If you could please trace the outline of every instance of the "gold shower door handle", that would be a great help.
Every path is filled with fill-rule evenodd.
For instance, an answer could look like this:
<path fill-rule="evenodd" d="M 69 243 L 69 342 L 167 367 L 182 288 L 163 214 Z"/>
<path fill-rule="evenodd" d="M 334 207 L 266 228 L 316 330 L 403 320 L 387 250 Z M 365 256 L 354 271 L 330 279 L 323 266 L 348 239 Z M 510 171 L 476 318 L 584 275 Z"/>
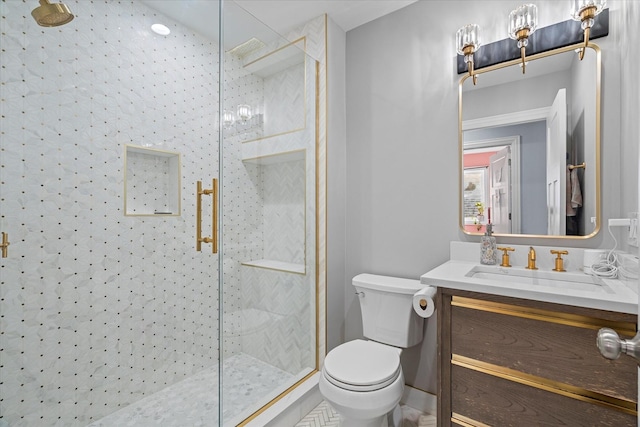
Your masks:
<path fill-rule="evenodd" d="M 217 244 L 218 200 L 218 181 L 215 177 L 212 181 L 212 188 L 202 190 L 202 181 L 197 181 L 196 219 L 196 250 L 201 252 L 201 243 L 212 243 L 212 253 L 215 254 L 218 252 Z M 202 206 L 202 195 L 212 195 L 212 237 L 202 237 L 202 216 L 201 212 Z"/>
<path fill-rule="evenodd" d="M 8 247 L 10 243 L 8 239 L 8 233 L 2 232 L 2 243 L 0 243 L 1 253 L 2 258 L 7 258 L 8 254 Z"/>

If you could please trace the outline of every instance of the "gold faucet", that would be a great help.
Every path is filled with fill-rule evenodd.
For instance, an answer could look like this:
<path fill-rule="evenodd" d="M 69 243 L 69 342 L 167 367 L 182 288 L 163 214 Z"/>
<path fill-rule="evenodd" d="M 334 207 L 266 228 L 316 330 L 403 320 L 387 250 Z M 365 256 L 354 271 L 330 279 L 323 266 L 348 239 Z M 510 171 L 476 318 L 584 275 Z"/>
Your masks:
<path fill-rule="evenodd" d="M 569 251 L 563 250 L 550 250 L 551 254 L 554 254 L 558 256 L 555 260 L 555 269 L 554 267 L 553 271 L 563 272 L 567 270 L 564 269 L 562 255 L 567 255 Z"/>
<path fill-rule="evenodd" d="M 528 254 L 528 262 L 527 269 L 535 270 L 539 269 L 536 266 L 536 253 L 533 247 L 531 246 L 529 251 Z"/>
<path fill-rule="evenodd" d="M 508 253 L 509 251 L 513 251 L 516 249 L 509 247 L 497 247 L 498 250 L 502 250 L 503 251 L 501 267 L 511 267 Z"/>

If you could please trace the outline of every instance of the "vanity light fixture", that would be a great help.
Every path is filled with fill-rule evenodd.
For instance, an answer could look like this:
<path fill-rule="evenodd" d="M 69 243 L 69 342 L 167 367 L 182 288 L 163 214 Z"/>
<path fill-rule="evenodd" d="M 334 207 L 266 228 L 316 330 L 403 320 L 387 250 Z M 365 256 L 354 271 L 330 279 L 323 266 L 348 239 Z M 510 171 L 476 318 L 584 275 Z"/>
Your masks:
<path fill-rule="evenodd" d="M 237 106 L 224 109 L 220 120 L 227 136 L 235 135 L 253 131 L 257 131 L 264 125 L 264 116 L 261 112 L 260 106 L 252 106 L 248 104 L 238 104 Z"/>
<path fill-rule="evenodd" d="M 518 9 L 512 12 L 509 28 L 509 36 L 501 40 L 484 45 L 482 53 L 467 58 L 463 50 L 464 44 L 459 41 L 463 36 L 459 36 L 457 45 L 458 53 L 456 60 L 456 70 L 459 75 L 470 73 L 468 59 L 474 60 L 471 74 L 482 74 L 482 70 L 509 61 L 524 61 L 524 48 L 517 49 L 514 45 L 512 38 L 516 39 L 528 32 L 527 39 L 523 39 L 518 43 L 527 46 L 526 54 L 530 56 L 568 46 L 576 45 L 576 51 L 583 54 L 587 47 L 591 46 L 591 41 L 609 35 L 609 11 L 606 0 L 572 0 L 575 10 L 572 14 L 576 19 L 569 18 L 564 21 L 542 28 L 537 20 L 536 12 L 523 13 L 518 23 L 517 13 Z M 525 26 L 528 21 L 530 26 L 519 34 L 516 28 Z M 478 52 L 479 42 L 473 51 Z M 530 5 L 524 5 L 519 10 L 527 6 L 536 6 Z M 580 24 L 583 16 L 585 21 Z"/>
<path fill-rule="evenodd" d="M 479 33 L 480 33 L 480 27 L 476 24 L 468 24 L 459 29 L 456 34 L 456 41 L 457 53 L 460 55 L 464 55 L 464 60 L 467 65 L 469 74 L 473 79 L 473 84 L 476 85 L 477 81 L 477 76 L 474 72 L 474 53 L 477 52 L 481 45 Z"/>
<path fill-rule="evenodd" d="M 526 55 L 525 50 L 528 43 L 528 38 L 536 31 L 538 18 L 536 5 L 531 4 L 524 4 L 511 12 L 509 16 L 509 37 L 517 41 L 518 48 L 520 48 L 522 61 L 522 73 L 525 74 L 525 59 Z"/>
<path fill-rule="evenodd" d="M 252 117 L 251 107 L 245 104 L 241 104 L 237 106 L 237 116 L 240 122 L 244 124 L 248 122 Z"/>
<path fill-rule="evenodd" d="M 584 45 L 579 54 L 581 60 L 583 59 L 585 50 L 588 45 L 590 34 L 590 30 L 593 26 L 595 22 L 595 17 L 606 7 L 607 1 L 605 0 L 573 0 L 573 8 L 571 16 L 575 21 L 581 21 L 581 27 L 584 33 Z"/>
<path fill-rule="evenodd" d="M 223 113 L 223 127 L 226 129 L 231 129 L 231 128 L 235 122 L 235 117 L 233 112 L 229 110 L 224 110 Z"/>

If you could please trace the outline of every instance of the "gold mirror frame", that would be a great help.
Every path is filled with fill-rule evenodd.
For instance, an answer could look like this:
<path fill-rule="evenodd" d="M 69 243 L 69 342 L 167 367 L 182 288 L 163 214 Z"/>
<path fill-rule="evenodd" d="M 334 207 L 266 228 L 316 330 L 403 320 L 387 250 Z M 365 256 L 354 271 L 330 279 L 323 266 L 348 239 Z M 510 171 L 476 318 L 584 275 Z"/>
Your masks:
<path fill-rule="evenodd" d="M 596 220 L 594 229 L 589 235 L 551 235 L 494 233 L 494 236 L 525 238 L 536 238 L 575 239 L 582 240 L 594 237 L 600 230 L 602 221 L 601 202 L 601 98 L 601 77 L 602 73 L 601 50 L 598 45 L 591 43 L 586 48 L 592 48 L 596 55 L 596 77 L 595 140 L 595 165 L 588 165 L 595 168 L 595 204 Z M 466 80 L 473 77 L 467 74 L 459 81 L 458 92 L 458 136 L 459 142 L 458 165 L 459 175 L 458 179 L 459 219 L 459 226 L 465 235 L 480 236 L 483 232 L 472 232 L 465 230 L 463 184 L 464 172 L 463 155 L 464 151 L 462 105 L 463 85 Z M 582 42 L 572 45 L 532 55 L 527 57 L 528 62 L 567 52 L 575 51 L 577 56 L 580 49 L 585 47 Z M 512 60 L 474 71 L 474 76 L 513 66 L 521 65 L 521 58 Z"/>

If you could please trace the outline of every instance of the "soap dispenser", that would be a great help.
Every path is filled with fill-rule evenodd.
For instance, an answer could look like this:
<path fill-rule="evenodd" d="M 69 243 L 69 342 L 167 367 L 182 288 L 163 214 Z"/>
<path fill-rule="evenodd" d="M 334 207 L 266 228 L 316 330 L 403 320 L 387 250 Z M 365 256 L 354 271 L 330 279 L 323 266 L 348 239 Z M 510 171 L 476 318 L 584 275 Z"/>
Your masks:
<path fill-rule="evenodd" d="M 491 221 L 490 208 L 486 211 L 488 211 L 488 220 L 485 233 L 481 238 L 481 256 L 480 260 L 481 264 L 488 265 L 493 265 L 497 264 L 497 251 L 496 238 L 492 234 L 492 226 Z"/>

